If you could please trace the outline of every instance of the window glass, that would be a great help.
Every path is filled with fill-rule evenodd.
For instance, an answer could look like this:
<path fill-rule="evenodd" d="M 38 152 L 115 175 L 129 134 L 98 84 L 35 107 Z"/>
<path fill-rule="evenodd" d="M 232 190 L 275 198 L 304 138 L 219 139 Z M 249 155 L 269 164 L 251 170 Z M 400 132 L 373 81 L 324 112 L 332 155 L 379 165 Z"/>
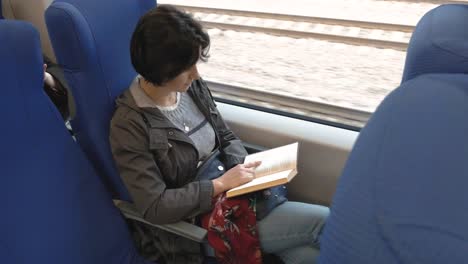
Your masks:
<path fill-rule="evenodd" d="M 412 29 L 423 14 L 438 5 L 416 1 L 352 0 L 290 0 L 286 1 L 252 0 L 167 0 L 158 2 L 178 5 L 231 10 L 255 11 L 261 13 L 273 13 L 277 16 L 269 16 L 241 13 L 228 15 L 221 10 L 190 10 L 196 17 L 205 23 L 212 40 L 211 56 L 208 62 L 199 66 L 202 76 L 208 80 L 280 95 L 303 100 L 289 110 L 296 108 L 299 112 L 305 105 L 319 103 L 342 107 L 340 111 L 351 109 L 371 113 L 385 96 L 400 84 L 404 63 L 406 46 L 411 36 Z M 252 29 L 248 32 L 243 29 L 223 29 L 224 24 L 259 27 L 263 29 Z M 282 32 L 264 32 L 263 28 L 283 29 L 288 31 Z M 316 36 L 308 34 L 296 36 L 290 34 L 294 31 L 320 34 Z M 320 18 L 314 22 L 305 22 L 301 16 Z M 354 25 L 352 21 L 379 22 L 379 25 L 366 23 Z M 285 17 L 281 18 L 278 14 L 296 15 L 299 19 Z M 249 98 L 234 98 L 238 100 L 249 101 Z M 341 19 L 324 21 L 323 18 Z M 353 38 L 359 42 L 351 44 Z M 267 107 L 276 108 L 273 103 Z M 308 112 L 304 110 L 305 115 L 313 114 Z M 304 99 L 311 102 L 304 104 Z M 340 37 L 350 37 L 344 40 Z"/>

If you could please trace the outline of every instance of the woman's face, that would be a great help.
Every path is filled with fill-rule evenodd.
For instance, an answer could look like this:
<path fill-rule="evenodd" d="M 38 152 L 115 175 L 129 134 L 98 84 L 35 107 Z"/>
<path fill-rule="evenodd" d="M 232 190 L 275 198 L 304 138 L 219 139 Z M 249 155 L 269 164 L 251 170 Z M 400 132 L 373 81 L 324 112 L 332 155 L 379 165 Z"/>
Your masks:
<path fill-rule="evenodd" d="M 196 80 L 200 78 L 196 64 L 195 63 L 192 67 L 187 70 L 183 72 L 173 79 L 165 83 L 164 85 L 174 91 L 181 92 L 186 92 L 190 86 L 193 80 Z"/>

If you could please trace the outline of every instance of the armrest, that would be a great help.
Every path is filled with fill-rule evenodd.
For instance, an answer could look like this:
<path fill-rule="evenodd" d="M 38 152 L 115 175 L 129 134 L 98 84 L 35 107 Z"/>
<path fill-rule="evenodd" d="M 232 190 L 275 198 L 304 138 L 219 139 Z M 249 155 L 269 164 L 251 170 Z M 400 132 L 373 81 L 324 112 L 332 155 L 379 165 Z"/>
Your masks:
<path fill-rule="evenodd" d="M 122 213 L 126 218 L 135 220 L 148 225 L 158 228 L 201 243 L 205 241 L 205 238 L 207 234 L 206 230 L 195 225 L 182 221 L 172 224 L 159 225 L 153 224 L 145 220 L 137 210 L 133 204 L 125 201 L 118 200 L 114 200 L 114 203 L 117 208 L 119 208 Z"/>
<path fill-rule="evenodd" d="M 247 150 L 248 154 L 251 154 L 267 150 L 268 148 L 254 144 L 249 143 L 242 141 L 242 143 L 245 149 Z"/>

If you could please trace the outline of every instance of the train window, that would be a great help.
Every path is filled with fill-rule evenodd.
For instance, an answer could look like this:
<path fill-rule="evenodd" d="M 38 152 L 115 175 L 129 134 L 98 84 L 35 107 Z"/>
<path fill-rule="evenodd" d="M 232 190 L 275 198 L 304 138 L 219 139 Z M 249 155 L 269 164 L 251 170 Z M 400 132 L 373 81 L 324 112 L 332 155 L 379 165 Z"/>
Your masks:
<path fill-rule="evenodd" d="M 166 0 L 157 2 L 173 4 L 192 13 L 204 24 L 212 40 L 209 63 L 202 63 L 199 67 L 205 79 L 210 82 L 210 86 L 216 97 L 276 110 L 358 127 L 362 127 L 376 107 L 385 96 L 398 85 L 401 79 L 406 50 L 413 28 L 422 15 L 436 6 L 436 1 L 338 0 L 311 1 L 307 0 L 272 1 L 266 0 L 240 0 L 236 1 L 222 0 Z"/>

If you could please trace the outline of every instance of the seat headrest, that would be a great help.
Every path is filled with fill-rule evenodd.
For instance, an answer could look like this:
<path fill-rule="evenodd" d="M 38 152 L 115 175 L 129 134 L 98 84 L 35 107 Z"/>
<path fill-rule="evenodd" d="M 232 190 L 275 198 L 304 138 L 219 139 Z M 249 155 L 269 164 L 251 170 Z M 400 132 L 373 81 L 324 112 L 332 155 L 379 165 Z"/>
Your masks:
<path fill-rule="evenodd" d="M 427 13 L 420 21 L 417 25 L 412 36 L 408 49 L 405 67 L 402 80 L 402 83 L 421 75 L 433 73 L 468 73 L 468 5 L 454 4 L 440 6 Z"/>

